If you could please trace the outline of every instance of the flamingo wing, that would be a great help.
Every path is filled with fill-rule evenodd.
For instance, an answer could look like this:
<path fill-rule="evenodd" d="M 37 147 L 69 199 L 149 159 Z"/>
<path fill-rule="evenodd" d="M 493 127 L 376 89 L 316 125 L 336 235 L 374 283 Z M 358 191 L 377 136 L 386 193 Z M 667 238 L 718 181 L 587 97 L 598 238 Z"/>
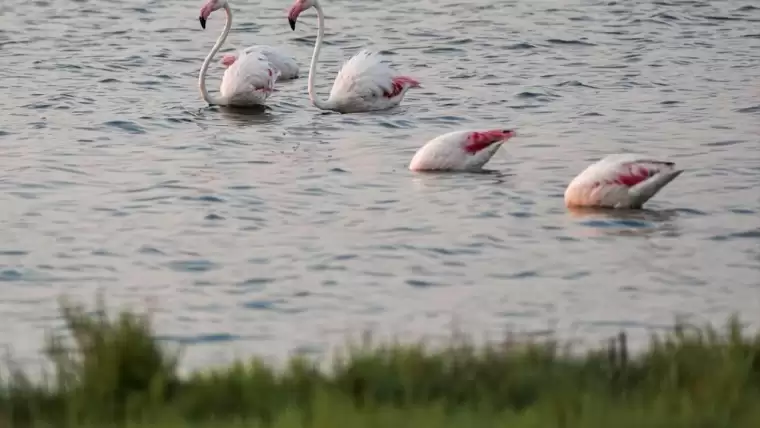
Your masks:
<path fill-rule="evenodd" d="M 253 45 L 243 50 L 243 53 L 248 54 L 256 52 L 262 53 L 280 72 L 280 79 L 292 79 L 298 76 L 299 71 L 299 67 L 295 58 L 282 49 L 265 45 Z"/>
<path fill-rule="evenodd" d="M 220 90 L 223 95 L 230 97 L 238 95 L 246 96 L 253 93 L 259 96 L 267 97 L 274 89 L 275 82 L 280 72 L 268 59 L 264 54 L 256 52 L 247 53 L 243 52 L 239 57 L 230 67 L 225 70 Z"/>
<path fill-rule="evenodd" d="M 616 186 L 622 186 L 626 188 L 631 188 L 645 181 L 664 170 L 670 169 L 674 166 L 674 162 L 663 161 L 632 154 L 623 154 L 610 156 L 601 162 L 599 181 L 605 185 Z"/>
<path fill-rule="evenodd" d="M 330 99 L 336 99 L 352 97 L 357 97 L 366 100 L 371 100 L 393 92 L 395 72 L 390 66 L 382 62 L 382 58 L 378 53 L 364 49 L 345 62 L 335 79 L 330 95 Z"/>

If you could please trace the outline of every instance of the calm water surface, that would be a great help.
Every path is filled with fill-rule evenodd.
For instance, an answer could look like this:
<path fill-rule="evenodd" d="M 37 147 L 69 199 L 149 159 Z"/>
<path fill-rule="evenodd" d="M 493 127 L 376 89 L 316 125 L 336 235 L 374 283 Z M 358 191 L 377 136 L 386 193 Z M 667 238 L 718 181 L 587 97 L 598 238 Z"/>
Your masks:
<path fill-rule="evenodd" d="M 760 6 L 749 0 L 679 1 L 516 1 L 454 0 L 409 2 L 340 0 L 325 1 L 328 32 L 317 88 L 325 96 L 341 62 L 367 44 L 383 51 L 398 70 L 421 79 L 425 89 L 410 92 L 400 108 L 379 114 L 323 114 L 308 103 L 305 78 L 316 32 L 315 11 L 304 13 L 295 32 L 286 23 L 287 0 L 233 0 L 234 26 L 226 49 L 262 43 L 287 48 L 299 59 L 305 77 L 281 84 L 266 113 L 246 113 L 207 107 L 198 94 L 195 76 L 224 23 L 223 14 L 215 12 L 204 32 L 197 21 L 201 1 L 157 0 L 5 2 L 0 8 L 0 145 L 0 204 L 0 341 L 28 360 L 35 357 L 46 329 L 60 326 L 56 298 L 63 293 L 91 300 L 100 287 L 113 305 L 153 305 L 161 335 L 187 345 L 187 367 L 214 363 L 255 352 L 278 358 L 294 350 L 319 354 L 365 327 L 406 336 L 449 335 L 452 323 L 479 336 L 509 330 L 559 333 L 593 342 L 624 327 L 639 338 L 682 315 L 698 321 L 722 321 L 733 311 L 760 325 Z M 566 185 L 582 168 L 607 153 L 634 151 L 670 158 L 688 170 L 652 200 L 648 211 L 626 215 L 567 211 L 561 198 Z M 416 175 L 405 169 L 415 150 L 432 137 L 451 129 L 512 126 L 520 132 L 489 163 L 495 174 Z M 223 71 L 218 56 L 210 72 L 210 88 L 216 90 Z"/>

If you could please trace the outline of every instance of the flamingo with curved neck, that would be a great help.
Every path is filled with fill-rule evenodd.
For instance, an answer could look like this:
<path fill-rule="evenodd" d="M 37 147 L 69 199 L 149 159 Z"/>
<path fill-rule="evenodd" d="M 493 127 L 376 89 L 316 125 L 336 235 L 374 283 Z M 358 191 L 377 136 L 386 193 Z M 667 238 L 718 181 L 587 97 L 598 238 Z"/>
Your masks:
<path fill-rule="evenodd" d="M 221 34 L 202 64 L 198 79 L 198 85 L 202 98 L 210 105 L 248 106 L 257 105 L 264 105 L 266 100 L 274 89 L 274 84 L 280 73 L 269 61 L 266 56 L 259 52 L 243 52 L 237 60 L 226 69 L 220 87 L 221 96 L 214 96 L 209 94 L 205 83 L 207 71 L 213 58 L 226 40 L 232 25 L 232 13 L 227 0 L 208 0 L 201 9 L 199 19 L 201 27 L 205 30 L 207 21 L 211 13 L 220 9 L 224 9 L 226 16 L 225 26 Z"/>
<path fill-rule="evenodd" d="M 409 89 L 420 87 L 420 83 L 414 78 L 400 75 L 384 62 L 378 53 L 365 49 L 355 55 L 345 63 L 336 77 L 330 93 L 328 99 L 324 100 L 316 96 L 314 86 L 316 67 L 324 36 L 324 13 L 318 0 L 296 0 L 289 11 L 288 18 L 291 29 L 294 31 L 299 14 L 312 7 L 316 10 L 318 21 L 318 32 L 309 69 L 308 84 L 308 93 L 313 106 L 323 110 L 329 110 L 345 113 L 363 112 L 388 109 L 396 106 L 401 102 Z"/>

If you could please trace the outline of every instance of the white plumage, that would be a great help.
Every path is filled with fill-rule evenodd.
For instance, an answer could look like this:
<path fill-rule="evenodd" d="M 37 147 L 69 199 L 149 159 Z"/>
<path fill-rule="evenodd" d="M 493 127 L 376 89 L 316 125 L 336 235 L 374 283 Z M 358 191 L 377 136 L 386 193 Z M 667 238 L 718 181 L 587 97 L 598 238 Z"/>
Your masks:
<path fill-rule="evenodd" d="M 253 45 L 242 50 L 234 54 L 227 54 L 223 56 L 222 63 L 225 67 L 229 67 L 237 61 L 239 55 L 257 52 L 265 55 L 271 64 L 281 72 L 277 81 L 285 80 L 289 80 L 297 78 L 299 74 L 299 66 L 294 57 L 290 55 L 280 48 L 264 45 Z"/>
<path fill-rule="evenodd" d="M 275 83 L 280 71 L 271 64 L 266 56 L 258 52 L 242 53 L 235 62 L 225 70 L 220 87 L 220 92 L 227 105 L 239 105 L 264 104 L 273 91 Z"/>
<path fill-rule="evenodd" d="M 399 104 L 406 90 L 418 84 L 413 79 L 401 77 L 387 64 L 382 62 L 380 54 L 364 48 L 344 63 L 335 79 L 327 101 L 341 112 L 353 112 L 377 110 L 383 110 Z M 406 88 L 399 87 L 404 83 L 408 84 Z M 394 83 L 398 86 L 394 89 Z"/>

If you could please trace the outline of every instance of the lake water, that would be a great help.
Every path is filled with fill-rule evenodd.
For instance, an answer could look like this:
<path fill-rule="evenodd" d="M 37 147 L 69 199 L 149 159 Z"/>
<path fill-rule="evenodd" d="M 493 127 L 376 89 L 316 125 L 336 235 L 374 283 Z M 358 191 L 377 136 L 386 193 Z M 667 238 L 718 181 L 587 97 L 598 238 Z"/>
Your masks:
<path fill-rule="evenodd" d="M 0 342 L 28 361 L 35 359 L 46 329 L 60 326 L 56 299 L 64 293 L 91 302 L 100 288 L 113 306 L 155 307 L 157 328 L 163 337 L 187 345 L 185 367 L 215 364 L 254 352 L 277 358 L 295 350 L 319 355 L 365 328 L 410 337 L 449 335 L 453 324 L 480 337 L 504 331 L 549 332 L 593 343 L 624 328 L 639 339 L 683 316 L 691 320 L 722 322 L 733 312 L 757 326 L 760 319 L 760 7 L 752 0 L 696 1 L 389 1 L 325 0 L 327 34 L 316 88 L 325 97 L 341 63 L 365 45 L 381 49 L 398 70 L 419 79 L 425 88 L 411 91 L 399 108 L 385 112 L 343 115 L 322 113 L 307 102 L 306 75 L 316 33 L 315 10 L 305 12 L 292 32 L 286 18 L 290 0 L 233 0 L 234 24 L 226 48 L 263 44 L 288 48 L 300 63 L 304 78 L 279 84 L 265 114 L 208 108 L 197 93 L 197 72 L 224 24 L 223 12 L 213 14 L 204 32 L 197 21 L 202 1 L 156 0 L 40 0 L 0 5 L 0 145 L 0 281 Z M 604 154 L 633 151 L 672 159 L 687 170 L 637 214 L 572 213 L 563 206 L 563 189 L 576 174 Z M 449 130 L 498 127 L 519 131 L 488 164 L 495 174 L 414 174 L 406 168 L 413 154 L 425 141 Z M 222 72 L 218 55 L 210 69 L 209 88 L 216 92 Z"/>

